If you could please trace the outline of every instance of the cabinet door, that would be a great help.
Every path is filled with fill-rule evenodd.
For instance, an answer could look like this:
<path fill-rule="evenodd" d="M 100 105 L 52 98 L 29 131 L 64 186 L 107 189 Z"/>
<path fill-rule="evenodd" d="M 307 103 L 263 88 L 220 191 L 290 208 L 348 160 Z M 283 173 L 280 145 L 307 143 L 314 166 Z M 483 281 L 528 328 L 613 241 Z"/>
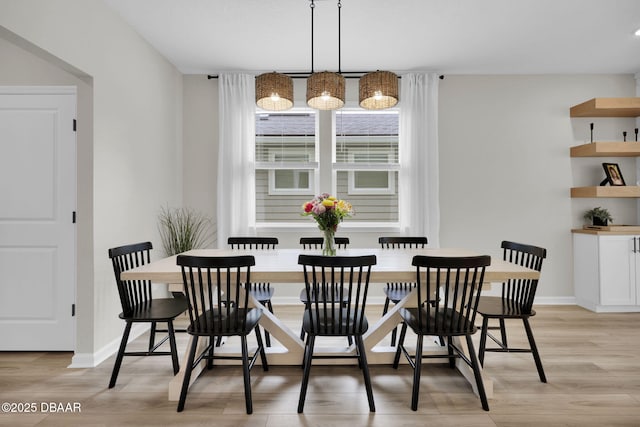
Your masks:
<path fill-rule="evenodd" d="M 600 273 L 600 303 L 603 305 L 636 305 L 636 277 L 637 273 L 636 264 L 638 257 L 638 251 L 640 251 L 640 243 L 637 236 L 601 236 L 600 239 L 599 261 Z M 634 241 L 637 246 L 634 248 Z"/>

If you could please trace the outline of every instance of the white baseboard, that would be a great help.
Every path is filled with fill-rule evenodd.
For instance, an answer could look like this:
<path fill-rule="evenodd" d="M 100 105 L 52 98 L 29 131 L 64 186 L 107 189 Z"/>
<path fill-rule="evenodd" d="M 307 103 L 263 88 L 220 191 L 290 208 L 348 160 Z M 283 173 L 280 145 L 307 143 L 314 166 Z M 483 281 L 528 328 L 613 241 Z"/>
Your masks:
<path fill-rule="evenodd" d="M 536 297 L 534 300 L 534 306 L 537 305 L 576 305 L 577 303 L 576 298 L 573 296 L 561 297 L 563 296 L 555 296 L 553 297 Z"/>
<path fill-rule="evenodd" d="M 75 353 L 72 359 L 72 363 L 67 368 L 92 368 L 97 366 L 117 352 L 120 345 L 121 337 L 115 339 L 94 353 Z M 128 342 L 131 342 L 150 329 L 150 324 L 144 324 L 138 323 L 132 327 Z"/>

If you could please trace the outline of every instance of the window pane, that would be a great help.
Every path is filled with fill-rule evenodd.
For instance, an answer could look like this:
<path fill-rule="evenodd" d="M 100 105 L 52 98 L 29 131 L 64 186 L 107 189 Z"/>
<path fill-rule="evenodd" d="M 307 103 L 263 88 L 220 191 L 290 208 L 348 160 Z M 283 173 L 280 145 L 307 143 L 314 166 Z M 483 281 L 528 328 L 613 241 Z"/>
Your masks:
<path fill-rule="evenodd" d="M 274 170 L 275 189 L 309 189 L 309 172 L 302 170 L 293 170 L 286 169 L 282 170 Z"/>
<path fill-rule="evenodd" d="M 399 220 L 398 211 L 398 194 L 397 189 L 398 177 L 398 171 L 393 171 L 389 172 L 385 171 L 381 172 L 386 177 L 392 177 L 393 184 L 392 189 L 390 194 L 385 194 L 378 191 L 371 194 L 366 193 L 354 194 L 349 192 L 349 186 L 348 181 L 350 172 L 346 171 L 337 171 L 337 198 L 348 200 L 353 206 L 355 214 L 347 221 L 368 222 L 396 222 Z M 366 172 L 378 172 L 376 171 L 355 171 L 351 173 Z"/>
<path fill-rule="evenodd" d="M 354 184 L 355 188 L 387 189 L 389 186 L 389 173 L 385 171 L 354 171 Z"/>
<path fill-rule="evenodd" d="M 377 163 L 385 163 L 398 164 L 398 134 L 399 116 L 397 111 L 373 112 L 351 112 L 345 111 L 336 113 L 336 163 L 350 163 L 354 162 Z"/>
<path fill-rule="evenodd" d="M 399 117 L 398 111 L 390 110 L 380 111 L 352 111 L 344 110 L 336 114 L 336 161 L 333 168 L 337 173 L 339 197 L 348 199 L 354 207 L 356 214 L 351 220 L 366 222 L 397 222 L 399 217 L 398 212 L 398 139 Z"/>
<path fill-rule="evenodd" d="M 307 163 L 316 162 L 316 111 L 278 112 L 273 113 L 261 112 L 256 114 L 256 148 L 255 155 L 258 166 L 256 170 L 256 222 L 303 222 L 309 219 L 300 215 L 300 207 L 304 201 L 313 197 L 315 190 L 314 186 L 316 170 Z M 301 169 L 307 165 L 310 169 Z"/>

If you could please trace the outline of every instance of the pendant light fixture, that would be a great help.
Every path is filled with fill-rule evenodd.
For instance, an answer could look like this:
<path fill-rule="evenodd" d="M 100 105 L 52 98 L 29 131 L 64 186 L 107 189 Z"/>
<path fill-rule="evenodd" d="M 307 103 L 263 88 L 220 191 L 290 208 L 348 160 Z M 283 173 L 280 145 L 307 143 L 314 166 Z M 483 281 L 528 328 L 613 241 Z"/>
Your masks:
<path fill-rule="evenodd" d="M 292 78 L 284 74 L 273 72 L 262 74 L 256 77 L 255 88 L 255 92 L 256 104 L 262 109 L 274 111 L 280 111 L 290 109 L 293 105 L 293 82 Z"/>
<path fill-rule="evenodd" d="M 314 18 L 315 0 L 309 0 L 311 13 L 311 73 L 294 72 L 290 73 L 280 73 L 274 72 L 262 74 L 256 77 L 255 88 L 255 98 L 257 106 L 265 110 L 280 111 L 290 109 L 293 105 L 293 81 L 291 76 L 299 78 L 307 78 L 306 100 L 309 107 L 320 110 L 335 110 L 343 107 L 345 103 L 345 78 L 341 69 L 341 0 L 338 0 L 338 73 L 329 71 L 314 72 Z M 398 83 L 399 77 L 394 73 L 389 71 L 361 72 L 345 72 L 350 77 L 361 76 L 359 84 L 359 106 L 365 109 L 378 110 L 393 107 L 398 103 Z"/>
<path fill-rule="evenodd" d="M 321 110 L 331 110 L 338 109 L 344 106 L 345 96 L 345 78 L 341 74 L 340 52 L 341 44 L 340 36 L 341 26 L 340 17 L 341 5 L 341 1 L 338 0 L 338 73 L 326 71 L 318 73 L 314 72 L 313 52 L 314 44 L 314 28 L 313 21 L 315 5 L 314 0 L 311 0 L 310 6 L 311 10 L 311 74 L 307 79 L 307 90 L 306 95 L 307 103 L 310 107 Z"/>
<path fill-rule="evenodd" d="M 377 110 L 389 108 L 395 106 L 398 101 L 398 76 L 394 73 L 387 71 L 375 71 L 367 74 L 361 77 L 359 83 L 359 105 L 363 108 L 371 110 Z"/>

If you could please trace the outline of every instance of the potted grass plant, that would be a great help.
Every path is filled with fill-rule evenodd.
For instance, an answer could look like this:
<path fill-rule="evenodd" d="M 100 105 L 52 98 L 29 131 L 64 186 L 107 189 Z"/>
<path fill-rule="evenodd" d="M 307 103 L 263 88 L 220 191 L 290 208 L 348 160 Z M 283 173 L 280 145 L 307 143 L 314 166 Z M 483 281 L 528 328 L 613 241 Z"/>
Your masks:
<path fill-rule="evenodd" d="M 609 211 L 605 208 L 599 207 L 595 207 L 585 212 L 584 219 L 592 221 L 593 226 L 607 226 L 609 221 L 613 222 L 613 219 Z"/>
<path fill-rule="evenodd" d="M 158 217 L 158 227 L 166 256 L 175 255 L 193 249 L 202 248 L 211 242 L 212 233 L 211 228 L 212 223 L 210 219 L 203 214 L 196 211 L 190 208 L 173 208 L 163 207 Z"/>

